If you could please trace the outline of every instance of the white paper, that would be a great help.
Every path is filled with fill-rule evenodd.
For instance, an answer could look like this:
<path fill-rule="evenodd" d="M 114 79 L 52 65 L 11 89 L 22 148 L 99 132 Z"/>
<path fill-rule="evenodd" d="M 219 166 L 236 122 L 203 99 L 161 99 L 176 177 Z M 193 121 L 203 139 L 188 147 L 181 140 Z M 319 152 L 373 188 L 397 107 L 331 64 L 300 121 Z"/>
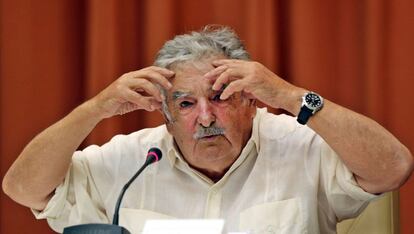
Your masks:
<path fill-rule="evenodd" d="M 222 234 L 223 229 L 224 225 L 224 220 L 216 219 L 174 219 L 170 220 L 148 220 L 145 224 L 142 234 L 195 234 L 193 233 L 202 234 Z"/>

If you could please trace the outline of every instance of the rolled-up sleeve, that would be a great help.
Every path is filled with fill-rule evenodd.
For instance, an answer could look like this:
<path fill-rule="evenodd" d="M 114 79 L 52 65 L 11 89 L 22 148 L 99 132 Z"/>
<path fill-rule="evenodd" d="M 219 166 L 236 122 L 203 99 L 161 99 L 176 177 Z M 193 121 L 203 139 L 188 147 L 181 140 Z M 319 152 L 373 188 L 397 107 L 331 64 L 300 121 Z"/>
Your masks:
<path fill-rule="evenodd" d="M 46 218 L 52 229 L 58 232 L 62 232 L 64 227 L 77 224 L 86 223 L 108 223 L 109 219 L 105 211 L 102 193 L 102 187 L 111 184 L 110 177 L 105 170 L 105 162 L 102 157 L 103 157 L 102 149 L 97 146 L 91 146 L 82 151 L 75 152 L 70 167 L 62 184 L 57 187 L 54 194 L 43 211 L 31 210 L 37 219 L 42 219 Z"/>
<path fill-rule="evenodd" d="M 323 143 L 321 149 L 320 174 L 320 185 L 329 204 L 330 208 L 336 216 L 336 220 L 340 221 L 348 218 L 352 218 L 360 214 L 369 203 L 371 201 L 379 197 L 379 196 L 364 191 L 357 183 L 352 172 L 350 171 L 340 159 L 338 155 L 325 143 Z"/>

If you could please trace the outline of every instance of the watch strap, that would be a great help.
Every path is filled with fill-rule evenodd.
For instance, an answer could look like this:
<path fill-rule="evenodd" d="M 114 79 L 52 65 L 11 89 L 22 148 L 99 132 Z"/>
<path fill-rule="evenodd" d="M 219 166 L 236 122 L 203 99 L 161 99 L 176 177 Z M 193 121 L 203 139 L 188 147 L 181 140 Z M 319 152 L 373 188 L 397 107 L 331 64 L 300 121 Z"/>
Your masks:
<path fill-rule="evenodd" d="M 305 125 L 309 119 L 313 114 L 313 111 L 304 105 L 301 108 L 297 118 L 297 120 L 300 124 Z"/>

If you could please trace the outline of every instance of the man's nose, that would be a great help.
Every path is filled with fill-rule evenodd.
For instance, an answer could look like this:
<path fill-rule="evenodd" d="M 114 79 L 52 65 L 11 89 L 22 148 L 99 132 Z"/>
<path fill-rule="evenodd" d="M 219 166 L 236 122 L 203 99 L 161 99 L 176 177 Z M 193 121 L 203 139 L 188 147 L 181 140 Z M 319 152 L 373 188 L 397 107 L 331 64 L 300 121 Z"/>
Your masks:
<path fill-rule="evenodd" d="M 209 101 L 203 100 L 201 101 L 199 101 L 199 109 L 198 120 L 197 118 L 198 123 L 204 127 L 208 127 L 212 125 L 215 122 L 216 118 L 214 114 L 210 103 L 207 102 Z"/>

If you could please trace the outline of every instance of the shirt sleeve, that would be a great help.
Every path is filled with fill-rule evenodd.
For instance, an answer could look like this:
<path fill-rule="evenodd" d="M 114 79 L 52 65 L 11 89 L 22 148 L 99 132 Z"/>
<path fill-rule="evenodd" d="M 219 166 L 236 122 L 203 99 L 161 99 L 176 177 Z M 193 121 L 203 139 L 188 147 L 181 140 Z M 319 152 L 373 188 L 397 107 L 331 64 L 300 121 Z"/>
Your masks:
<path fill-rule="evenodd" d="M 31 210 L 37 219 L 42 219 L 46 218 L 52 229 L 58 232 L 62 232 L 64 227 L 84 223 L 108 223 L 109 219 L 104 208 L 104 197 L 102 192 L 109 188 L 104 186 L 111 185 L 111 177 L 105 169 L 107 162 L 103 159 L 105 149 L 97 146 L 90 146 L 84 150 L 75 152 L 70 167 L 62 184 L 56 188 L 55 193 L 43 211 Z"/>
<path fill-rule="evenodd" d="M 320 190 L 322 190 L 322 195 L 325 196 L 322 200 L 326 199 L 329 205 L 329 208 L 325 207 L 324 210 L 331 210 L 335 215 L 338 222 L 346 219 L 355 217 L 361 213 L 369 203 L 371 201 L 379 197 L 379 196 L 364 191 L 357 183 L 352 172 L 347 168 L 336 153 L 324 142 L 323 142 L 321 146 L 320 171 Z"/>

